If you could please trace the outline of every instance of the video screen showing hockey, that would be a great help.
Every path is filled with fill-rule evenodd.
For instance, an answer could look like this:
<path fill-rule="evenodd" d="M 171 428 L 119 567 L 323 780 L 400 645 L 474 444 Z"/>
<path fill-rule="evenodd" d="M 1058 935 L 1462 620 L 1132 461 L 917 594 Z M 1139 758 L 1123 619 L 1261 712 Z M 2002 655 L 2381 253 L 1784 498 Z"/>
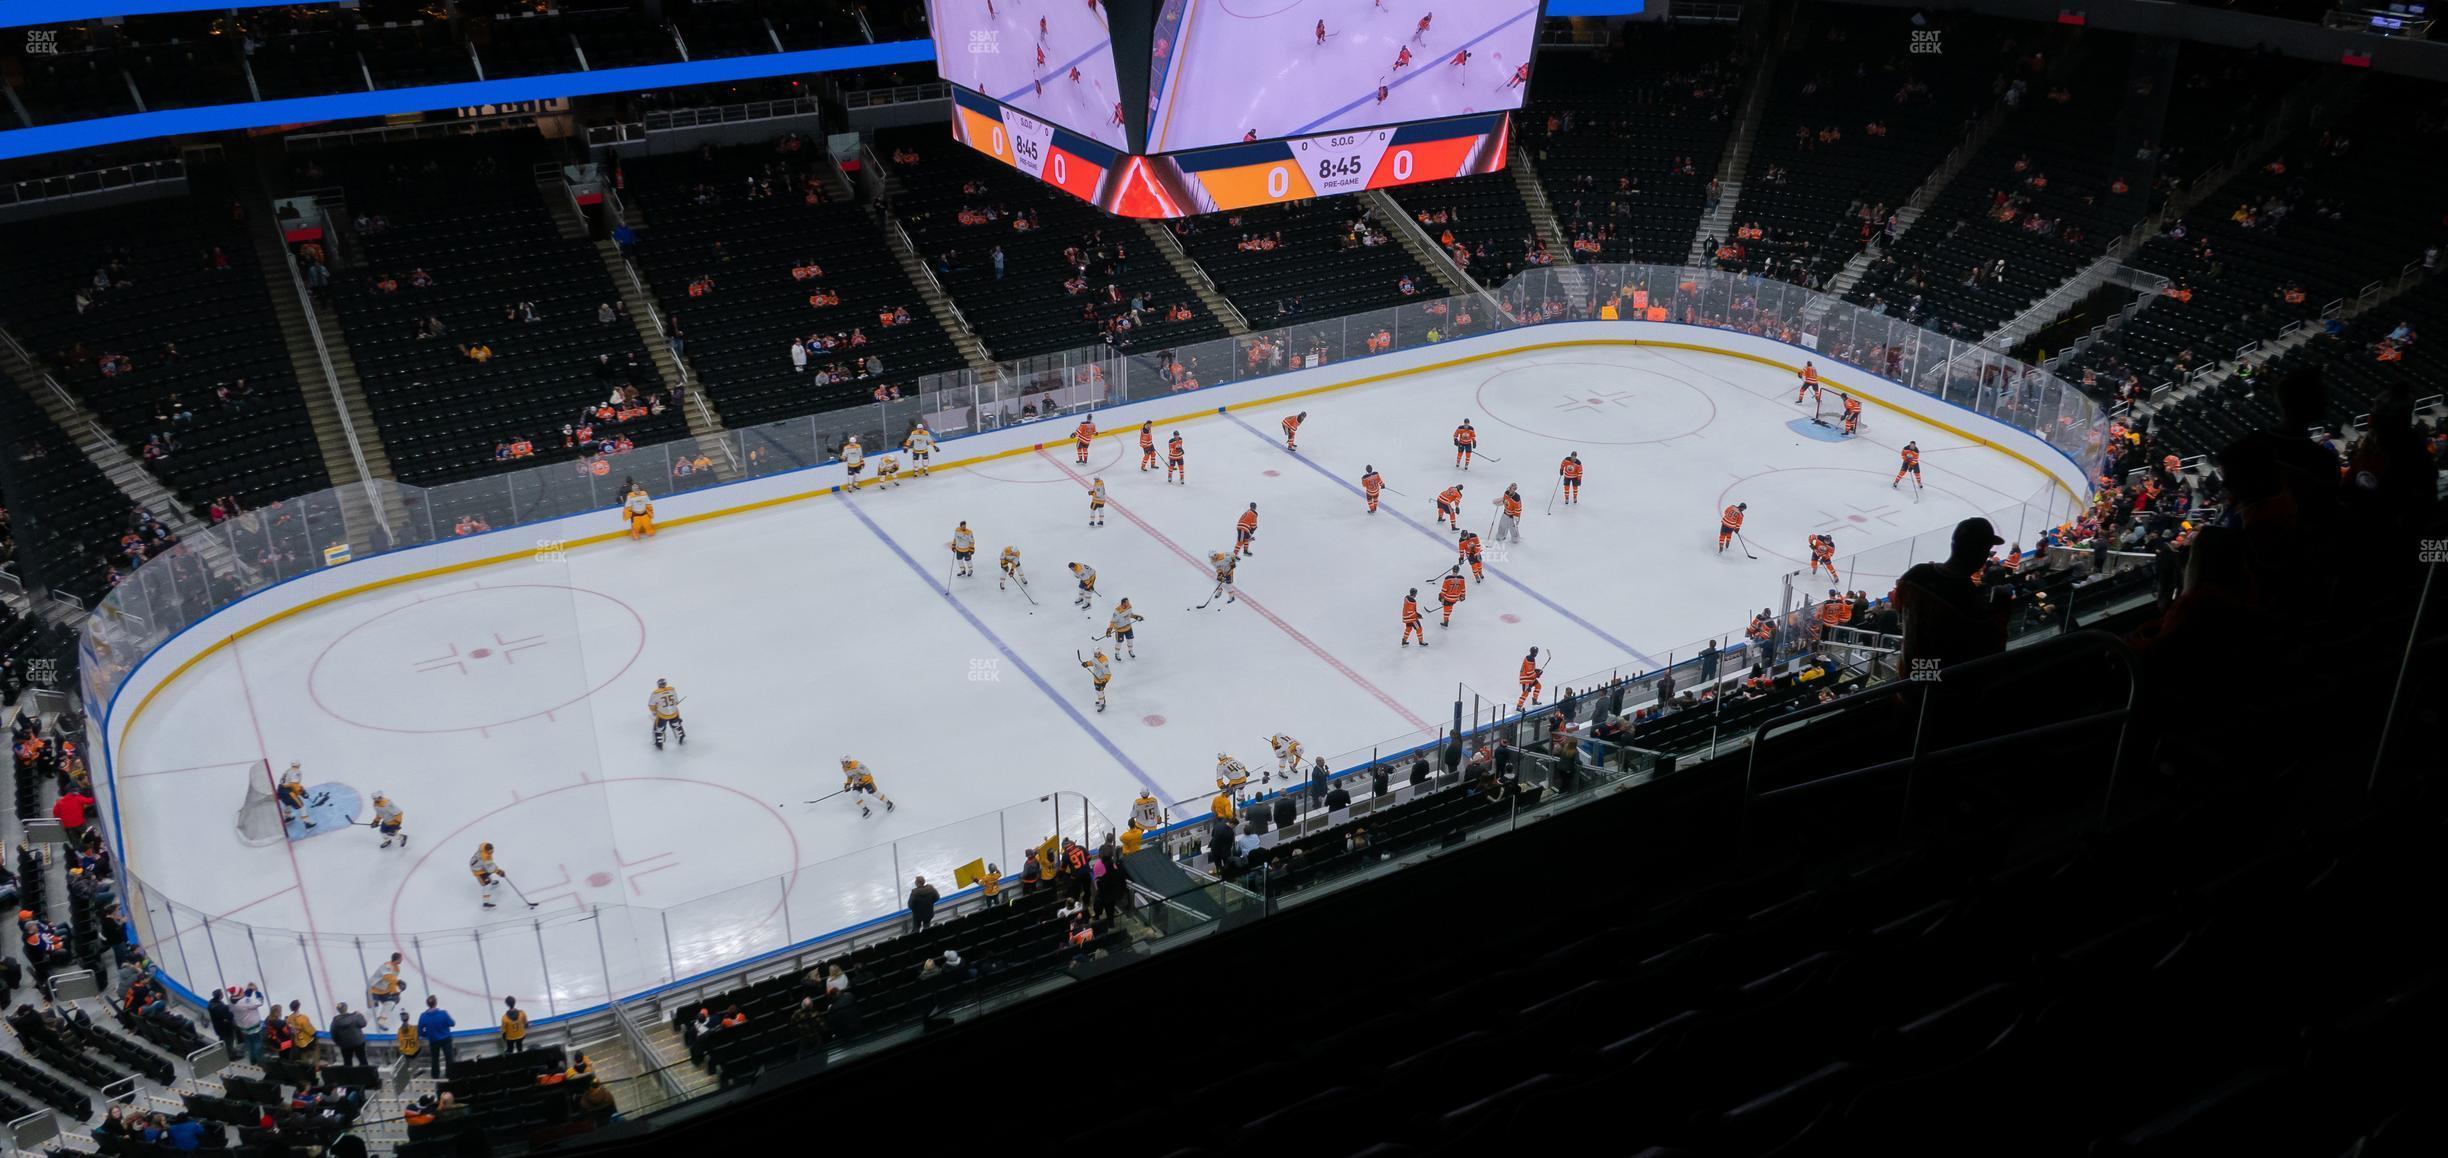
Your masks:
<path fill-rule="evenodd" d="M 1124 98 L 1116 73 L 1112 34 L 1103 5 L 1079 0 L 929 0 L 929 21 L 937 72 L 943 79 L 1122 151 L 1128 147 L 1124 124 Z"/>
<path fill-rule="evenodd" d="M 1539 20 L 1539 0 L 1164 0 L 1153 37 L 1146 152 L 1155 153 L 1522 108 Z"/>

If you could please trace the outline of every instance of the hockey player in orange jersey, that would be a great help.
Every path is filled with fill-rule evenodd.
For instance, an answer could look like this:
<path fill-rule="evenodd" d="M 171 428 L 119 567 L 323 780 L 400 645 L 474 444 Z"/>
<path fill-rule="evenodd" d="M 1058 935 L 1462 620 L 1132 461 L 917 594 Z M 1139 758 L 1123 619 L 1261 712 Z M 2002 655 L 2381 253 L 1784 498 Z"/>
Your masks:
<path fill-rule="evenodd" d="M 1744 514 L 1747 510 L 1747 503 L 1737 503 L 1725 509 L 1721 518 L 1721 526 L 1717 542 L 1718 551 L 1722 553 L 1738 534 L 1742 526 Z"/>
<path fill-rule="evenodd" d="M 1083 416 L 1073 434 L 1076 450 L 1076 463 L 1081 464 L 1087 463 L 1089 445 L 1098 432 L 1092 417 Z"/>
<path fill-rule="evenodd" d="M 1909 441 L 1901 452 L 1901 463 L 1895 478 L 1891 483 L 1891 489 L 1896 489 L 1908 474 L 1914 479 L 1917 491 L 1922 485 L 1922 477 L 1920 464 L 1921 454 L 1916 441 Z"/>
<path fill-rule="evenodd" d="M 1458 550 L 1460 561 L 1470 566 L 1475 581 L 1484 582 L 1482 547 L 1481 538 L 1473 531 L 1466 528 L 1459 532 Z"/>
<path fill-rule="evenodd" d="M 1821 566 L 1825 566 L 1831 578 L 1836 578 L 1836 569 L 1833 563 L 1834 545 L 1831 535 L 1814 533 L 1808 537 L 1808 546 L 1810 557 L 1810 573 L 1815 576 Z"/>
<path fill-rule="evenodd" d="M 1171 434 L 1167 446 L 1167 482 L 1172 483 L 1177 481 L 1185 486 L 1187 481 L 1184 440 L 1177 430 Z"/>
<path fill-rule="evenodd" d="M 1454 431 L 1453 440 L 1456 451 L 1456 467 L 1468 470 L 1478 440 L 1476 432 L 1471 423 L 1466 419 Z"/>
<path fill-rule="evenodd" d="M 1410 588 L 1404 600 L 1401 615 L 1404 628 L 1401 646 L 1409 647 L 1415 634 L 1421 647 L 1426 649 L 1427 645 L 1417 598 L 1418 593 L 1416 588 Z"/>
<path fill-rule="evenodd" d="M 1467 582 L 1463 577 L 1457 563 L 1441 581 L 1438 599 L 1443 609 L 1440 627 L 1449 627 L 1454 607 L 1467 598 Z"/>
<path fill-rule="evenodd" d="M 1281 427 L 1285 440 L 1285 449 L 1289 452 L 1297 452 L 1296 438 L 1299 427 L 1306 419 L 1306 411 L 1282 419 Z"/>
<path fill-rule="evenodd" d="M 1816 394 L 1821 388 L 1820 379 L 1814 363 L 1806 360 L 1805 366 L 1797 373 L 1798 384 L 1795 402 L 1799 405 L 1806 397 Z"/>
<path fill-rule="evenodd" d="M 1152 426 L 1152 422 L 1143 422 L 1138 434 L 1138 440 L 1142 455 L 1139 469 L 1144 472 L 1153 468 L 1157 462 L 1157 454 Z"/>
<path fill-rule="evenodd" d="M 1847 393 L 1840 391 L 1842 422 L 1842 433 L 1849 437 L 1857 434 L 1862 407 L 1861 402 L 1850 397 Z"/>
<path fill-rule="evenodd" d="M 1519 674 L 1521 693 L 1517 700 L 1517 711 L 1538 700 L 1543 684 L 1544 667 L 1538 663 L 1539 648 L 1532 647 L 1522 662 Z"/>
<path fill-rule="evenodd" d="M 1440 524 L 1451 522 L 1454 526 L 1459 527 L 1459 505 L 1463 490 L 1462 485 L 1457 483 L 1450 486 L 1436 496 L 1437 517 Z"/>
<path fill-rule="evenodd" d="M 1258 522 L 1257 505 L 1253 501 L 1236 521 L 1235 556 L 1254 555 L 1253 541 Z"/>
<path fill-rule="evenodd" d="M 1559 467 L 1563 499 L 1566 505 L 1577 504 L 1584 471 L 1583 465 L 1576 450 L 1568 454 Z"/>
<path fill-rule="evenodd" d="M 1378 508 L 1380 494 L 1384 486 L 1382 478 L 1372 465 L 1366 465 L 1360 483 L 1366 502 L 1367 513 L 1374 515 Z"/>

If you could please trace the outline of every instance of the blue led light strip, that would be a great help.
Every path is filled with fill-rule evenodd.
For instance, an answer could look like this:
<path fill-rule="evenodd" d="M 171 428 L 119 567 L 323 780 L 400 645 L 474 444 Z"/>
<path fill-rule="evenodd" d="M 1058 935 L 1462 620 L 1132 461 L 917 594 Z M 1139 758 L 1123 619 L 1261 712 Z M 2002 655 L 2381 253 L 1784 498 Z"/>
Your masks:
<path fill-rule="evenodd" d="M 0 131 L 0 159 L 38 155 L 153 138 L 291 124 L 357 119 L 404 113 L 705 84 L 931 61 L 934 49 L 926 39 L 515 78 L 156 111 Z"/>

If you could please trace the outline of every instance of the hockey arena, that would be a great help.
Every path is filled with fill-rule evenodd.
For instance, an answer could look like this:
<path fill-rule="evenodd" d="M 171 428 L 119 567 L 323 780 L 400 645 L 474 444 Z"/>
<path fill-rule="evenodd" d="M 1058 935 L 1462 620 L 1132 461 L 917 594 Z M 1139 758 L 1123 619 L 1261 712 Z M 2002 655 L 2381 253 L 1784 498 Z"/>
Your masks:
<path fill-rule="evenodd" d="M 436 992 L 526 992 L 547 1009 L 574 1010 L 885 916 L 912 874 L 949 882 L 966 862 L 1016 863 L 1050 832 L 1099 841 L 1149 792 L 1178 820 L 1203 813 L 1221 752 L 1246 762 L 1265 792 L 1282 734 L 1341 774 L 1438 738 L 1459 710 L 1488 718 L 1519 700 L 1519 661 L 1539 648 L 1545 698 L 1733 644 L 1762 607 L 1891 584 L 1914 539 L 1978 514 L 2027 539 L 2075 506 L 2070 462 L 2012 428 L 1829 363 L 1823 400 L 1796 399 L 1807 351 L 1689 326 L 1555 325 L 1090 412 L 1099 429 L 1080 464 L 1074 416 L 943 443 L 932 475 L 842 489 L 839 465 L 668 500 L 657 535 L 568 547 L 614 517 L 508 529 L 339 568 L 306 604 L 259 595 L 189 630 L 177 669 L 150 662 L 120 695 L 112 792 L 138 873 L 156 882 L 158 951 L 254 960 L 277 989 L 349 987 L 395 945 Z M 285 842 L 246 848 L 215 817 L 291 761 L 320 801 Z M 1434 593 L 1458 557 L 1435 496 L 1458 484 L 1463 524 L 1483 536 L 1485 570 L 1444 626 Z M 1255 502 L 1261 522 L 1231 593 L 1217 599 L 1209 554 L 1233 550 L 1235 521 Z M 413 819 L 405 848 L 346 824 L 380 791 Z M 680 689 L 687 733 L 658 750 L 645 701 L 659 679 Z M 483 911 L 464 850 L 488 842 L 517 890 Z M 1158 458 L 1179 431 L 1188 481 L 1139 466 L 1138 422 L 1153 421 Z M 861 760 L 893 807 L 836 792 L 842 758 Z M 1129 655 L 1101 636 L 1123 598 L 1143 617 Z M 1840 584 L 1807 571 L 1809 536 L 1839 543 Z M 950 541 L 964 520 L 978 543 L 974 577 L 954 577 Z M 1525 507 L 1517 541 L 1499 540 L 1496 513 L 1510 485 Z M 1577 451 L 1586 476 L 1578 504 L 1560 501 L 1560 459 Z M 1840 388 L 1869 404 L 1854 437 L 1833 420 Z M 1417 591 L 1427 644 L 1402 644 L 1402 601 Z M 1741 541 L 1718 550 L 1719 512 L 1745 505 Z M 1906 442 L 1924 453 L 1924 487 L 1895 477 Z M 1003 547 L 1018 547 L 1027 586 L 997 584 Z M 1453 428 L 1467 419 L 1479 435 L 1469 469 L 1458 467 Z M 1071 562 L 1096 569 L 1094 602 L 1080 609 Z M 1104 708 L 1082 663 L 1113 656 Z M 1373 466 L 1387 487 L 1373 516 L 1358 481 Z M 1092 526 L 1087 488 L 1101 478 L 1112 501 Z M 352 585 L 349 572 L 378 564 L 403 576 Z M 1263 717 L 1236 689 L 1271 688 Z M 1287 454 L 1281 422 L 1305 414 Z"/>

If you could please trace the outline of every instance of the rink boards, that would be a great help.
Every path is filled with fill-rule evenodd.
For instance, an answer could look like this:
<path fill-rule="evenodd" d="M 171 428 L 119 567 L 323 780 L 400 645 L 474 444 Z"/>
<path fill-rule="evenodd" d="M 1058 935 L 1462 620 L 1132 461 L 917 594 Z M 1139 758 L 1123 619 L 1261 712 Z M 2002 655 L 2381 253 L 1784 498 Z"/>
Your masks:
<path fill-rule="evenodd" d="M 1963 439 L 1998 486 L 1979 506 L 2044 475 L 2069 499 L 2083 492 L 2082 471 L 2040 440 L 1790 347 L 1736 333 L 1659 323 L 1567 323 L 1492 335 L 1103 410 L 1090 469 L 1107 469 L 1118 500 L 1107 527 L 1084 538 L 1067 419 L 946 441 L 933 480 L 843 500 L 838 465 L 658 499 L 658 539 L 628 545 L 608 513 L 500 531 L 349 563 L 254 595 L 174 638 L 145 659 L 109 707 L 104 792 L 131 876 L 144 880 L 143 935 L 182 983 L 258 979 L 354 1001 L 360 957 L 416 947 L 430 960 L 410 986 L 472 999 L 510 993 L 559 1013 L 678 980 L 893 911 L 913 869 L 949 885 L 950 866 L 1023 848 L 1054 828 L 1090 836 L 1143 786 L 1169 801 L 1196 795 L 1218 745 L 1260 766 L 1259 722 L 1233 695 L 1254 688 L 1300 700 L 1266 721 L 1332 757 L 1438 719 L 1455 683 L 1444 669 L 1383 659 L 1387 594 L 1373 587 L 1348 617 L 1275 559 L 1328 559 L 1366 533 L 1409 583 L 1449 562 L 1417 529 L 1360 521 L 1339 455 L 1367 453 L 1423 524 L 1436 467 L 1453 414 L 1351 421 L 1378 401 L 1359 387 L 1494 378 L 1636 351 L 1698 390 L 1786 388 L 1801 357 L 1869 403 L 1875 432 L 1901 421 Z M 1437 664 L 1470 658 L 1470 685 L 1500 695 L 1524 637 L 1567 648 L 1560 679 L 1657 658 L 1646 651 L 1740 623 L 1729 610 L 1674 612 L 1706 627 L 1651 633 L 1596 595 L 1643 561 L 1582 550 L 1522 560 L 1523 580 L 1474 592 L 1465 633 L 1438 639 Z M 254 759 L 405 798 L 416 855 L 381 859 L 362 829 L 259 850 L 238 846 L 226 823 Z M 1063 616 L 1062 554 L 1084 552 L 1148 614 L 1140 663 L 1116 671 L 1116 715 L 1093 716 L 1083 673 L 1067 669 L 1104 617 Z M 1005 527 L 1019 527 L 1039 604 L 1032 615 L 989 591 L 942 598 L 942 540 L 956 517 L 980 523 L 979 583 L 989 584 Z M 1263 611 L 1228 620 L 1185 618 L 1206 587 L 1191 560 L 1228 545 L 1229 514 L 1252 495 L 1268 516 L 1243 582 Z M 1590 500 L 1630 542 L 1655 543 L 1713 519 L 1714 493 L 1625 503 L 1628 459 L 1594 471 Z M 1157 491 L 1132 471 L 1142 416 L 1193 438 L 1194 487 Z M 485 838 L 546 906 L 476 913 L 462 861 Z M 869 822 L 820 797 L 845 751 L 871 763 L 904 810 Z M 694 748 L 643 753 L 640 703 L 657 675 L 682 685 Z M 1481 434 L 1538 505 L 1555 451 L 1495 420 Z M 849 740 L 771 730 L 793 715 L 895 721 L 890 735 Z M 539 660 L 537 637 L 569 640 L 574 658 L 520 668 L 519 683 L 479 683 L 481 662 Z M 1301 459 L 1262 463 L 1279 413 L 1311 408 Z M 1038 821 L 1031 798 L 1065 790 L 1085 797 L 1087 819 Z M 449 696 L 409 688 L 455 663 L 466 680 Z M 680 568 L 662 582 L 623 575 L 641 565 L 646 550 Z M 1661 384 L 1639 413 L 1662 416 L 1690 391 Z M 1368 424 L 1420 423 L 1361 450 Z M 1892 456 L 1868 452 L 1853 472 L 1893 470 Z M 799 554 L 780 545 L 805 533 L 826 549 Z M 1755 591 L 1779 563 L 1736 574 Z M 1700 575 L 1693 600 L 1730 581 Z M 782 668 L 750 653 L 788 647 Z"/>

